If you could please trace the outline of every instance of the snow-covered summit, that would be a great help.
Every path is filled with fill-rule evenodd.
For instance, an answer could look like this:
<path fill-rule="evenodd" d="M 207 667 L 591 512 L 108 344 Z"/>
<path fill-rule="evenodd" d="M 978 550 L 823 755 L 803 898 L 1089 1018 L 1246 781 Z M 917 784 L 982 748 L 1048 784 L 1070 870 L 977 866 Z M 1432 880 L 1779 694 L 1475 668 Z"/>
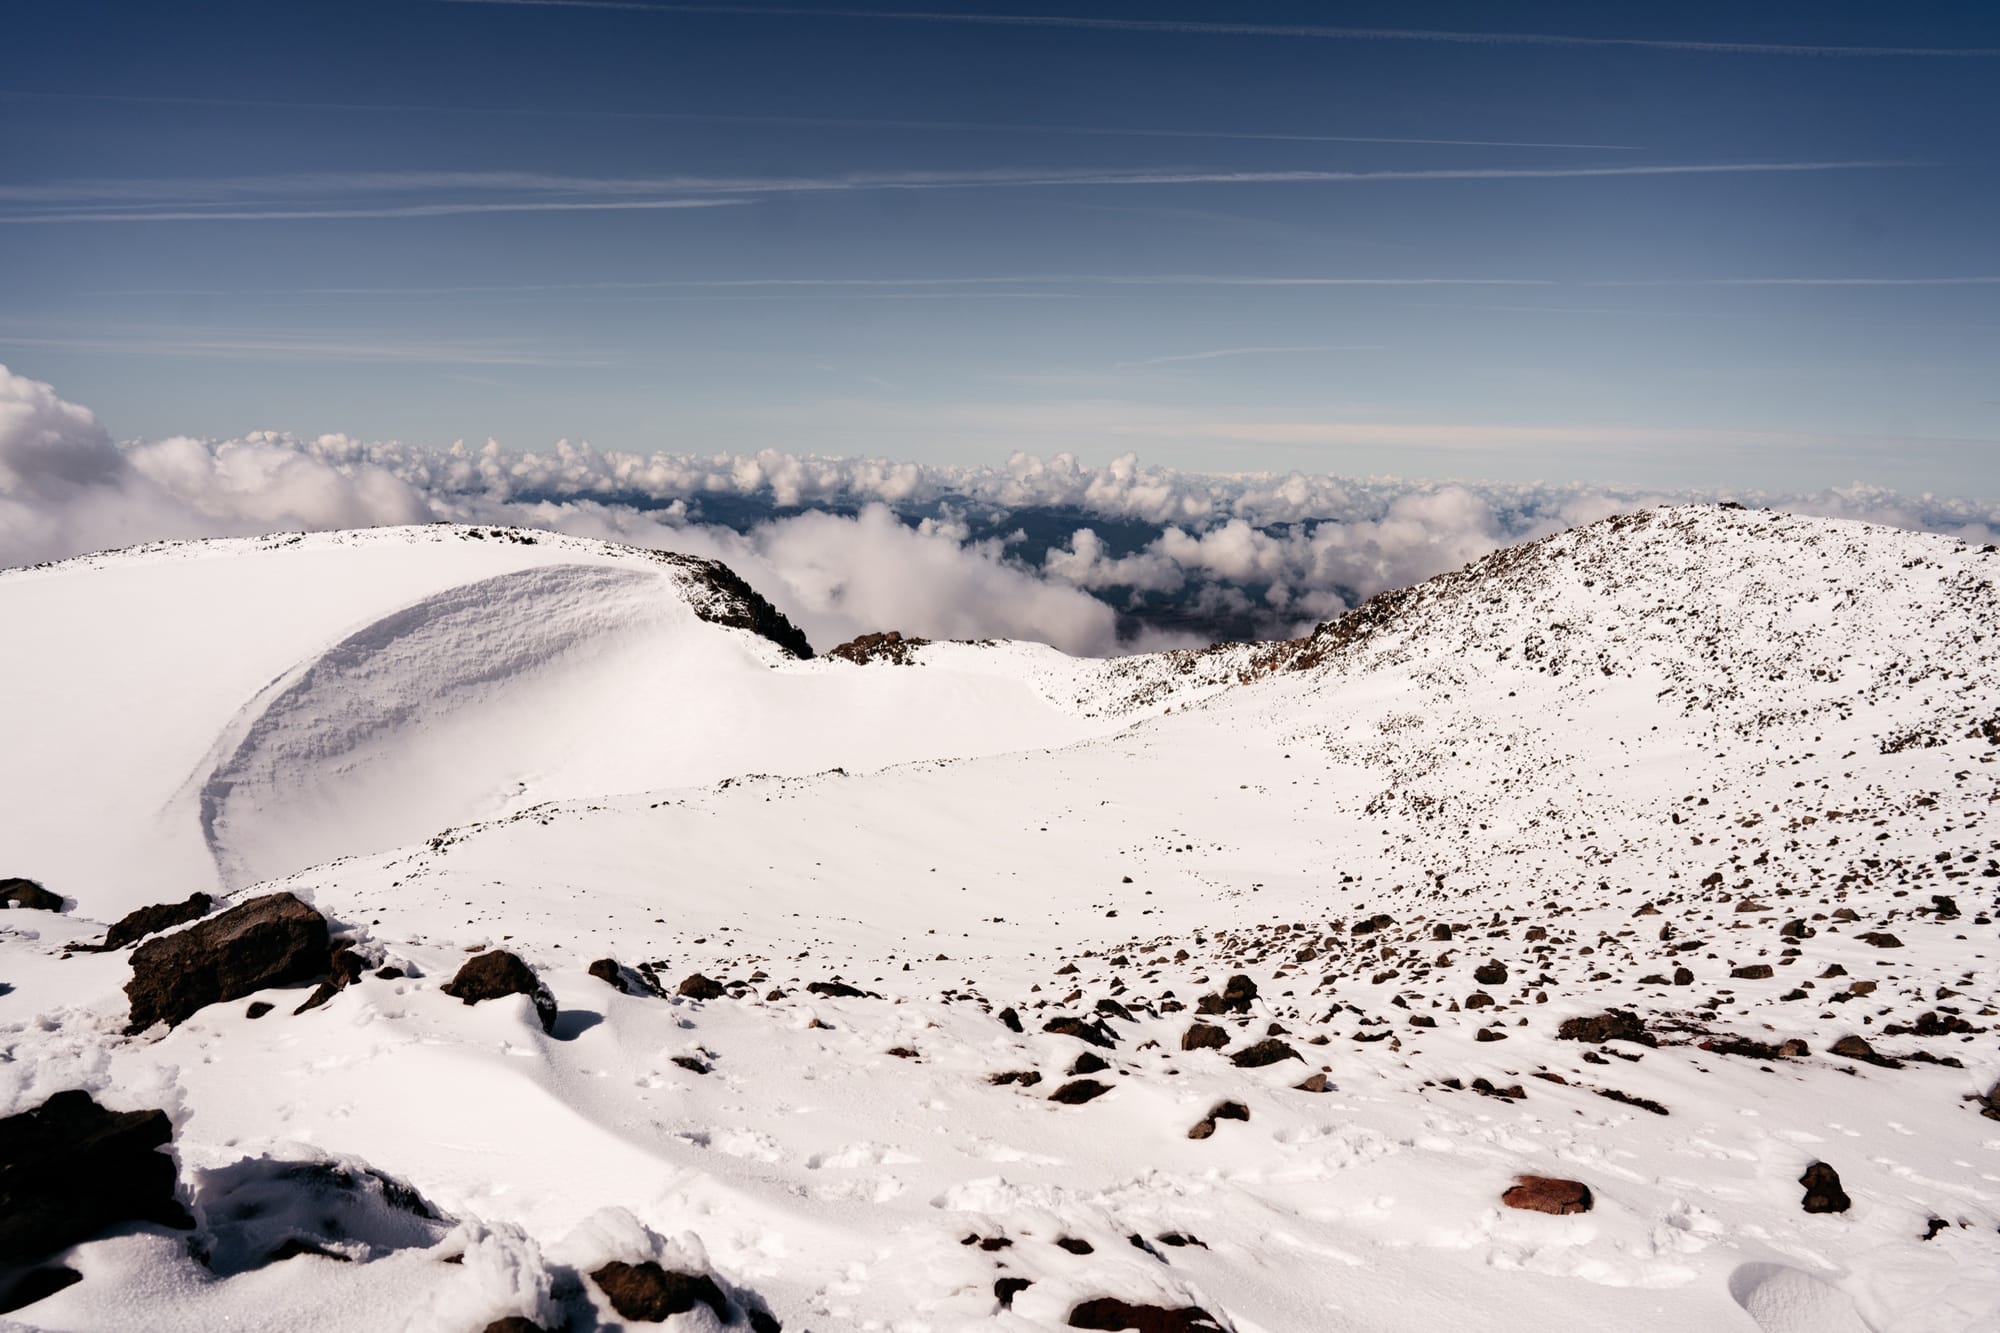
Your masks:
<path fill-rule="evenodd" d="M 2000 1318 L 2000 1058 L 1995 1057 L 2000 556 L 1941 538 L 1746 510 L 1669 508 L 1605 520 L 1375 601 L 1297 641 L 1089 663 L 1025 644 L 922 644 L 867 662 L 809 659 L 695 614 L 714 578 L 620 547 L 444 528 L 156 548 L 0 577 L 0 611 L 38 650 L 7 661 L 9 745 L 62 758 L 0 793 L 34 820 L 7 849 L 73 909 L 0 913 L 0 1114 L 82 1086 L 114 1108 L 166 1107 L 196 1213 L 284 1194 L 260 1160 L 401 1182 L 437 1214 L 341 1239 L 278 1207 L 268 1233 L 202 1223 L 238 1266 L 220 1281 L 156 1229 L 83 1244 L 70 1259 L 85 1279 L 23 1312 L 45 1328 L 204 1328 L 254 1309 L 269 1327 L 481 1328 L 501 1315 L 615 1327 L 596 1263 L 658 1259 L 795 1330 L 1102 1327 L 1136 1309 L 1170 1329 L 1502 1328 L 1979 1330 Z M 199 888 L 298 894 L 331 919 L 355 977 L 311 1010 L 273 986 L 273 1014 L 210 1004 L 169 1032 L 125 1037 L 128 954 L 62 954 L 98 921 Z M 518 954 L 559 1014 L 548 1023 L 526 992 L 471 1006 L 441 987 L 477 949 Z M 1588 1213 L 1546 1216 L 1501 1202 L 1520 1174 L 1587 1189 Z M 667 1327 L 726 1327 L 706 1306 Z"/>

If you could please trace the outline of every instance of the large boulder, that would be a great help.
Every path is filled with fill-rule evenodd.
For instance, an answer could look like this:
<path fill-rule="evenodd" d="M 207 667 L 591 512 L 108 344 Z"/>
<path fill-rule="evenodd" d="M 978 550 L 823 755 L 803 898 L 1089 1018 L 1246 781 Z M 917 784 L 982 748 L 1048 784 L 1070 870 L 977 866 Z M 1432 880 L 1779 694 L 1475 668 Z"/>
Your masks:
<path fill-rule="evenodd" d="M 541 1025 L 545 1032 L 553 1032 L 558 1014 L 554 998 L 526 963 L 513 953 L 503 950 L 493 950 L 468 959 L 451 981 L 440 987 L 443 993 L 460 999 L 468 1005 L 515 994 L 528 995 L 533 1002 Z"/>
<path fill-rule="evenodd" d="M 146 937 L 205 916 L 214 904 L 208 893 L 196 892 L 181 903 L 157 904 L 137 909 L 123 917 L 109 928 L 100 948 L 105 951 L 115 950 L 137 942 Z"/>
<path fill-rule="evenodd" d="M 252 900 L 174 934 L 147 938 L 131 955 L 133 975 L 125 987 L 132 1009 L 127 1031 L 137 1033 L 162 1020 L 173 1027 L 207 1005 L 233 1000 L 266 988 L 307 982 L 324 973 L 329 957 L 329 926 L 319 912 L 289 893 L 276 893 Z"/>
<path fill-rule="evenodd" d="M 176 1162 L 158 1150 L 171 1142 L 173 1130 L 167 1115 L 161 1110 L 115 1112 L 99 1106 L 85 1090 L 61 1091 L 34 1109 L 0 1120 L 0 1267 L 29 1262 L 76 1243 L 118 1222 L 141 1221 L 177 1228 L 188 1228 L 193 1222 L 176 1197 Z"/>

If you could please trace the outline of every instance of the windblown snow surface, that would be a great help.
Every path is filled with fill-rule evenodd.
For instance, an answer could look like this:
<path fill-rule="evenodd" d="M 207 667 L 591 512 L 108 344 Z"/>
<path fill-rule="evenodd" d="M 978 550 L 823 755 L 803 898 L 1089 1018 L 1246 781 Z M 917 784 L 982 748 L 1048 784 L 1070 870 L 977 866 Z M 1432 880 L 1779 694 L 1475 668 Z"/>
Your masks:
<path fill-rule="evenodd" d="M 1641 511 L 1500 553 L 1284 643 L 1088 662 L 1024 644 L 925 644 L 906 663 L 803 659 L 745 624 L 741 597 L 705 563 L 520 530 L 432 527 L 141 548 L 0 575 L 1 866 L 71 899 L 66 914 L 0 909 L 0 1116 L 80 1086 L 114 1109 L 166 1108 L 195 1237 L 134 1223 L 57 1256 L 83 1279 L 0 1322 L 58 1330 L 478 1329 L 511 1314 L 552 1330 L 624 1327 L 588 1274 L 610 1258 L 700 1273 L 786 1330 L 1066 1329 L 1101 1297 L 1183 1314 L 1143 1328 L 1236 1330 L 1987 1330 L 2000 1328 L 2000 1121 L 1980 1114 L 1998 1077 L 2000 554 L 1939 537 L 1765 512 L 1689 507 Z M 208 1007 L 175 1029 L 124 1036 L 129 953 L 70 952 L 127 911 L 205 889 L 230 902 L 285 889 L 312 903 L 379 969 L 300 1015 L 298 991 Z M 414 1188 L 438 1216 L 331 1216 L 273 1164 L 361 1166 Z M 469 1006 L 439 992 L 468 954 L 491 947 L 527 959 L 561 1008 L 546 1036 L 525 995 Z M 1501 1206 L 1521 1173 L 1586 1183 L 1595 1208 L 1563 1217 Z M 1837 1169 L 1852 1208 L 1808 1215 L 1800 1176 L 1815 1161 Z M 1636 1015 L 1642 1040 L 1562 1038 L 1563 1022 L 1616 1009 Z M 1196 1013 L 1238 973 L 1256 984 L 1241 1012 Z M 654 1327 L 730 1328 L 701 1304 Z M 716 999 L 674 993 L 694 973 L 722 983 Z M 1196 1022 L 1220 1028 L 1220 1047 L 1183 1048 Z M 1084 1077 L 1104 1090 L 1085 1101 L 1051 1097 Z M 613 958 L 624 990 L 585 971 Z"/>

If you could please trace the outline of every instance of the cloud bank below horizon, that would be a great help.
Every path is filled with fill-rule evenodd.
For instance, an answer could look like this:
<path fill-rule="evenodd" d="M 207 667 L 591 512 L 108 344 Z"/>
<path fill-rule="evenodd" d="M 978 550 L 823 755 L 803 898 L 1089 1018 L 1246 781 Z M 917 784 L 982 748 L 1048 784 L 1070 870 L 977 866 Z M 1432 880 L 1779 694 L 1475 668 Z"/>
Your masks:
<path fill-rule="evenodd" d="M 1101 654 L 1237 637 L 1290 636 L 1377 593 L 1447 571 L 1498 548 L 1651 503 L 1724 500 L 1945 533 L 1984 544 L 2000 534 L 2000 503 L 1859 487 L 1786 495 L 1719 487 L 1704 491 L 1645 491 L 1581 484 L 1452 482 L 1291 474 L 1211 475 L 1144 466 L 1130 453 L 1093 468 L 1068 455 L 1014 454 L 1004 465 L 956 467 L 775 453 L 712 456 L 622 453 L 561 442 L 550 452 L 509 452 L 495 443 L 440 451 L 401 443 L 260 431 L 231 440 L 114 441 L 90 412 L 0 365 L 0 568 L 155 540 L 448 521 L 525 525 L 720 558 L 765 593 L 821 647 L 886 627 L 935 638 L 998 637 L 1040 640 L 1072 653 Z"/>

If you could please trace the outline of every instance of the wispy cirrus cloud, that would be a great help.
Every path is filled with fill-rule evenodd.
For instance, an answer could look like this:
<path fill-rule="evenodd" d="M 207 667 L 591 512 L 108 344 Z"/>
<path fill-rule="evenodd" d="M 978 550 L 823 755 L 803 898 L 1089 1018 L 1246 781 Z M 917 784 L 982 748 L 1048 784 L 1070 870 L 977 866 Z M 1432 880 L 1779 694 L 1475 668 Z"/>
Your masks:
<path fill-rule="evenodd" d="M 1588 285 L 1609 287 L 1935 287 L 2000 285 L 2000 275 L 1967 275 L 1959 276 L 1740 277 L 1691 277 L 1597 281 Z"/>
<path fill-rule="evenodd" d="M 593 177 L 517 172 L 417 172 L 321 173 L 208 179 L 92 180 L 0 186 L 0 202 L 31 207 L 0 215 L 0 224 L 406 219 L 488 213 L 585 212 L 687 209 L 746 203 L 759 197 L 853 192 L 1169 186 L 1354 185 L 1407 182 L 1567 180 L 1878 170 L 1924 166 L 1913 160 L 1806 160 L 1577 167 L 1223 171 L 1170 169 L 918 171 L 787 178 L 683 177 Z M 422 191 L 540 196 L 527 198 L 422 200 L 359 205 L 342 201 L 354 195 L 410 194 Z"/>
<path fill-rule="evenodd" d="M 1619 48 L 1705 54 L 1843 58 L 1988 58 L 2000 55 L 2000 48 L 1964 48 L 1888 45 L 1835 45 L 1804 43 L 1771 43 L 1599 36 L 1571 34 L 1469 31 L 1152 19 L 861 9 L 816 9 L 794 6 L 648 3 L 643 0 L 439 0 L 449 4 L 620 11 L 637 13 L 810 18 L 1083 30 L 1090 31 L 1493 46 L 1530 46 L 1592 49 Z"/>
<path fill-rule="evenodd" d="M 807 116 L 603 108 L 350 102 L 34 90 L 0 90 L 0 101 L 88 101 L 147 105 L 392 114 L 420 114 L 616 120 L 867 131 L 894 130 L 917 132 L 1003 134 L 1285 143 L 1336 143 L 1639 152 L 1641 144 L 1455 137 L 1424 137 L 1298 132 L 1270 132 L 1169 127 L 1135 127 L 926 119 Z"/>
<path fill-rule="evenodd" d="M 1250 357 L 1386 350 L 1379 344 L 1351 344 L 1347 345 L 1285 345 L 1233 347 L 1151 357 L 1135 362 L 1120 363 L 1130 365 L 1159 365 Z"/>

